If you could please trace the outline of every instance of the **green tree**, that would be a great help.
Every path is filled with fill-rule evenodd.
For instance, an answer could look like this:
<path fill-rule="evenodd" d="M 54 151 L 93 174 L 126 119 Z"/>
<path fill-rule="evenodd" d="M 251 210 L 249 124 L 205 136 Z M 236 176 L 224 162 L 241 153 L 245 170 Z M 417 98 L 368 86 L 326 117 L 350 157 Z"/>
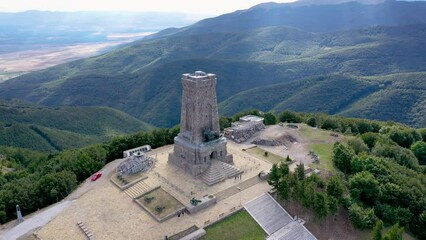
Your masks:
<path fill-rule="evenodd" d="M 380 194 L 379 182 L 375 178 L 371 173 L 366 171 L 361 172 L 357 173 L 350 178 L 349 183 L 349 189 L 351 197 L 354 199 L 360 200 L 369 205 L 373 205 L 374 201 Z"/>
<path fill-rule="evenodd" d="M 301 180 L 303 189 L 302 198 L 302 203 L 305 207 L 312 208 L 314 207 L 316 194 L 315 183 L 313 182 L 302 181 Z"/>
<path fill-rule="evenodd" d="M 233 118 L 225 117 L 220 117 L 219 122 L 221 132 L 222 131 L 226 128 L 231 127 L 232 119 Z"/>
<path fill-rule="evenodd" d="M 414 154 L 418 160 L 420 165 L 426 165 L 426 142 L 422 141 L 417 141 L 411 146 L 411 150 Z"/>
<path fill-rule="evenodd" d="M 355 203 L 349 207 L 349 217 L 351 221 L 354 226 L 360 229 L 372 228 L 376 222 L 377 218 L 374 213 L 374 209 L 370 208 L 363 208 L 358 205 Z"/>
<path fill-rule="evenodd" d="M 375 147 L 373 148 L 372 153 L 377 156 L 385 157 L 394 159 L 398 164 L 408 167 L 412 169 L 416 169 L 418 166 L 418 161 L 416 157 L 412 151 L 410 150 L 397 145 L 388 144 L 384 143 L 377 143 Z"/>
<path fill-rule="evenodd" d="M 267 125 L 272 125 L 276 124 L 277 120 L 276 116 L 272 113 L 268 112 L 263 115 L 264 120 L 264 124 Z"/>
<path fill-rule="evenodd" d="M 286 177 L 289 175 L 290 169 L 289 171 L 289 167 L 285 162 L 281 162 L 279 166 L 278 167 L 278 173 L 281 178 Z"/>
<path fill-rule="evenodd" d="M 336 142 L 333 147 L 333 161 L 336 167 L 343 172 L 347 174 L 351 172 L 351 160 L 355 154 L 354 153 L 351 149 L 344 145 L 339 142 Z"/>
<path fill-rule="evenodd" d="M 7 219 L 7 216 L 5 206 L 4 204 L 0 204 L 0 223 L 5 223 Z"/>
<path fill-rule="evenodd" d="M 382 240 L 382 232 L 383 226 L 383 222 L 384 221 L 378 220 L 375 225 L 372 231 L 372 238 L 370 239 L 375 240 Z"/>
<path fill-rule="evenodd" d="M 317 126 L 316 122 L 316 119 L 313 117 L 311 117 L 306 120 L 306 124 L 312 127 L 316 127 Z"/>
<path fill-rule="evenodd" d="M 377 216 L 381 218 L 386 224 L 391 225 L 398 223 L 402 226 L 406 226 L 411 220 L 413 216 L 409 209 L 400 207 L 396 207 L 391 205 L 385 204 L 379 204 L 375 206 L 375 211 L 377 214 Z"/>
<path fill-rule="evenodd" d="M 280 197 L 284 199 L 288 199 L 290 190 L 290 185 L 288 176 L 284 176 L 286 177 L 282 177 L 278 184 L 277 189 L 277 191 Z"/>
<path fill-rule="evenodd" d="M 421 128 L 423 129 L 419 129 L 418 131 L 421 136 L 422 136 L 422 139 L 425 143 L 426 141 L 426 128 Z"/>
<path fill-rule="evenodd" d="M 403 129 L 395 127 L 394 127 L 390 129 L 389 134 L 390 139 L 392 140 L 402 147 L 407 148 L 409 148 L 413 143 L 422 139 L 421 135 L 419 133 L 412 129 Z"/>
<path fill-rule="evenodd" d="M 362 152 L 367 152 L 369 151 L 369 147 L 365 144 L 363 140 L 359 138 L 352 138 L 348 140 L 348 146 L 349 146 L 354 150 L 356 154 L 358 154 Z"/>
<path fill-rule="evenodd" d="M 425 210 L 417 216 L 413 218 L 413 220 L 410 224 L 410 229 L 415 233 L 419 240 L 420 239 L 426 239 L 426 227 L 425 229 L 426 223 L 426 210 Z"/>
<path fill-rule="evenodd" d="M 297 123 L 301 123 L 303 120 L 301 116 L 297 113 L 289 111 L 283 111 L 279 116 L 279 118 L 280 122 Z"/>
<path fill-rule="evenodd" d="M 339 201 L 335 198 L 332 196 L 328 196 L 327 199 L 328 208 L 330 213 L 335 214 L 338 212 L 339 208 Z"/>
<path fill-rule="evenodd" d="M 335 119 L 331 117 L 327 117 L 323 122 L 321 126 L 322 129 L 331 130 L 339 130 L 341 126 L 340 126 L 339 122 Z"/>
<path fill-rule="evenodd" d="M 295 173 L 299 180 L 301 180 L 305 179 L 305 173 L 304 164 L 302 163 L 300 163 L 296 165 Z"/>
<path fill-rule="evenodd" d="M 399 225 L 397 222 L 396 224 L 391 227 L 391 228 L 385 235 L 382 239 L 385 240 L 402 240 L 402 234 L 404 233 L 404 229 L 403 227 L 399 227 Z"/>
<path fill-rule="evenodd" d="M 326 194 L 321 192 L 317 192 L 315 195 L 314 208 L 314 212 L 316 216 L 320 219 L 321 219 L 325 218 L 328 214 L 328 203 L 327 196 Z"/>
<path fill-rule="evenodd" d="M 277 164 L 274 163 L 272 166 L 271 171 L 270 169 L 268 180 L 268 184 L 272 186 L 275 190 L 276 188 L 277 190 L 280 179 L 279 168 L 278 170 Z"/>
<path fill-rule="evenodd" d="M 367 132 L 369 133 L 365 133 L 359 136 L 361 137 L 361 138 L 364 142 L 369 148 L 370 150 L 374 147 L 377 140 L 379 138 L 377 133 Z"/>
<path fill-rule="evenodd" d="M 77 180 L 80 182 L 84 181 L 87 178 L 99 169 L 100 169 L 102 165 L 93 161 L 93 160 L 87 153 L 83 152 L 78 154 L 77 157 L 73 170 L 77 177 Z"/>
<path fill-rule="evenodd" d="M 340 177 L 336 175 L 335 175 L 331 177 L 327 183 L 326 190 L 328 195 L 340 201 L 341 200 L 343 195 L 344 187 L 343 183 Z"/>
<path fill-rule="evenodd" d="M 403 192 L 402 188 L 398 185 L 393 183 L 387 182 L 388 183 L 381 184 L 380 187 L 381 196 L 380 200 L 382 203 L 386 203 L 393 204 L 397 203 L 403 199 Z"/>

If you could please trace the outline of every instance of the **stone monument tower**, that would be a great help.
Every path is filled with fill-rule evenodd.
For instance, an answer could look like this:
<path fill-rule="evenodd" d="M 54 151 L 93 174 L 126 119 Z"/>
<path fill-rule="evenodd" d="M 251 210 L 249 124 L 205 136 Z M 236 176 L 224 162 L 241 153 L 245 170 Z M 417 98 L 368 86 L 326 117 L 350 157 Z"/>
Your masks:
<path fill-rule="evenodd" d="M 226 146 L 227 143 L 225 138 L 219 135 L 220 130 L 219 125 L 219 119 L 217 106 L 216 87 L 216 75 L 209 73 L 207 74 L 201 71 L 197 71 L 194 73 L 187 73 L 182 75 L 182 84 L 183 88 L 182 99 L 180 132 L 174 140 L 174 152 L 169 155 L 169 162 L 174 164 L 182 168 L 196 178 L 201 175 L 212 165 L 213 161 L 218 161 L 227 165 L 233 164 L 233 160 L 232 155 L 228 154 Z M 225 173 L 225 177 L 230 177 Z"/>

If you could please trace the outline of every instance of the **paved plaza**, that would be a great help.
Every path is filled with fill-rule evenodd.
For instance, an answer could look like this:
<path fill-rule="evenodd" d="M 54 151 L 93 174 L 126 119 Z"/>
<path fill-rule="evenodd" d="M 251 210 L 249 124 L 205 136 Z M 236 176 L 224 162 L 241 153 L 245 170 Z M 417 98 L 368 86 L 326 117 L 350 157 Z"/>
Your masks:
<path fill-rule="evenodd" d="M 97 239 L 163 239 L 165 235 L 170 236 L 195 225 L 203 227 L 221 219 L 241 208 L 243 204 L 267 191 L 271 188 L 266 181 L 260 181 L 257 176 L 260 171 L 266 171 L 271 168 L 271 164 L 248 154 L 241 149 L 246 146 L 228 142 L 228 150 L 234 157 L 234 164 L 243 171 L 241 179 L 234 177 L 209 187 L 199 179 L 194 179 L 190 174 L 186 173 L 180 168 L 167 162 L 169 153 L 173 150 L 172 144 L 149 152 L 150 156 L 156 159 L 154 167 L 146 174 L 147 178 L 143 181 L 144 189 L 160 186 L 184 204 L 188 204 L 192 197 L 200 198 L 208 194 L 217 195 L 218 202 L 212 206 L 194 214 L 186 214 L 180 217 L 174 217 L 161 223 L 158 222 L 133 201 L 131 195 L 121 190 L 108 180 L 114 171 L 108 173 L 96 182 L 97 186 L 80 197 L 74 200 L 71 205 L 52 221 L 35 233 L 42 239 L 85 239 L 86 237 L 78 226 L 77 222 L 83 222 Z M 117 160 L 113 163 L 117 165 L 123 160 Z"/>

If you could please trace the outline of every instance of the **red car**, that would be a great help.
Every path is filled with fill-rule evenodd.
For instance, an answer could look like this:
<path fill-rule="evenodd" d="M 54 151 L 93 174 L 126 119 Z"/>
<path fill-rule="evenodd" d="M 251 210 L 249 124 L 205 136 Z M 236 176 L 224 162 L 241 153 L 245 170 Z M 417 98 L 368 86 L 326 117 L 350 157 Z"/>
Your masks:
<path fill-rule="evenodd" d="M 91 179 L 92 181 L 96 181 L 98 179 L 102 176 L 102 173 L 95 173 Z"/>

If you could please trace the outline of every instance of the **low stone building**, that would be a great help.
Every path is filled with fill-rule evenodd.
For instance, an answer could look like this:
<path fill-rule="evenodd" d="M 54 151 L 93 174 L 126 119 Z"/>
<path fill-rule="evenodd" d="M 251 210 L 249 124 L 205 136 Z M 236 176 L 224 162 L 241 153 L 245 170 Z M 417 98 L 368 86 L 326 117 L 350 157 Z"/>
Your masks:
<path fill-rule="evenodd" d="M 265 129 L 265 126 L 263 122 L 264 119 L 261 117 L 252 115 L 248 115 L 240 118 L 238 122 L 234 122 L 230 128 L 228 128 L 224 129 L 224 136 L 236 142 L 237 143 L 241 143 L 245 141 L 251 137 L 257 132 Z"/>
<path fill-rule="evenodd" d="M 127 150 L 123 152 L 123 158 L 126 158 L 135 155 L 139 154 L 143 153 L 142 154 L 146 152 L 151 151 L 151 146 L 149 145 L 144 145 L 139 147 Z"/>

